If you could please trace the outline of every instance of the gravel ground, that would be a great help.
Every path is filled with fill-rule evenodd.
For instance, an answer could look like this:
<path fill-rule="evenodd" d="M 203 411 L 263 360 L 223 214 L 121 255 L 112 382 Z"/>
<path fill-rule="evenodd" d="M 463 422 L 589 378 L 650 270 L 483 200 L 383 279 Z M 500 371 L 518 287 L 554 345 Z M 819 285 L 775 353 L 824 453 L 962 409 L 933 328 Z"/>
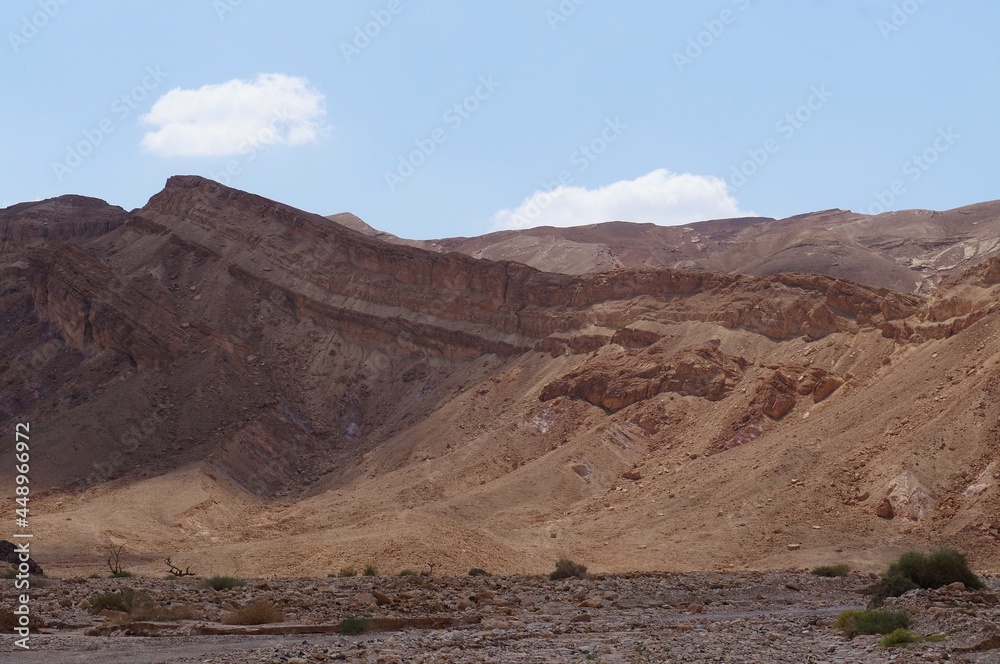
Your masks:
<path fill-rule="evenodd" d="M 611 576 L 551 582 L 541 577 L 420 577 L 250 580 L 245 587 L 215 592 L 196 579 L 159 580 L 146 578 L 48 580 L 32 590 L 31 613 L 40 624 L 33 629 L 30 652 L 15 648 L 12 635 L 0 642 L 0 660 L 51 663 L 157 663 L 192 662 L 220 664 L 331 662 L 397 663 L 548 662 L 660 663 L 703 662 L 723 663 L 1000 662 L 1000 579 L 990 579 L 988 590 L 915 591 L 887 602 L 887 608 L 910 612 L 917 635 L 945 634 L 945 640 L 886 649 L 873 635 L 848 639 L 831 626 L 840 610 L 864 607 L 873 579 L 865 574 L 827 580 L 799 572 Z M 131 615 L 110 611 L 94 614 L 94 595 L 129 587 L 137 591 L 139 599 Z M 284 621 L 258 626 L 231 625 L 236 611 L 255 601 L 266 602 L 283 614 Z M 340 622 L 349 617 L 374 618 L 374 631 L 354 636 L 339 635 Z M 4 607 L 10 606 L 15 595 L 12 581 L 3 581 Z"/>

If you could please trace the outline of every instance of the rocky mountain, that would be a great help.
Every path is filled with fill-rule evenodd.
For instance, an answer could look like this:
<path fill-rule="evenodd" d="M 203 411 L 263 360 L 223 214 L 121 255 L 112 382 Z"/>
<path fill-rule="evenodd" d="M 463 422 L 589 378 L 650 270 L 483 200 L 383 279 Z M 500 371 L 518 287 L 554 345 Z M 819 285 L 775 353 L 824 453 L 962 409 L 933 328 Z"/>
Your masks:
<path fill-rule="evenodd" d="M 842 560 L 860 568 L 878 566 L 905 547 L 949 544 L 964 549 L 980 568 L 998 565 L 1000 400 L 998 314 L 1000 258 L 989 258 L 989 205 L 924 217 L 922 237 L 901 237 L 915 222 L 828 212 L 784 221 L 728 220 L 666 230 L 618 224 L 579 229 L 575 238 L 600 237 L 623 268 L 544 272 L 519 262 L 470 256 L 471 239 L 458 251 L 430 250 L 381 235 L 353 216 L 322 217 L 197 177 L 174 177 L 144 207 L 128 212 L 96 200 L 72 196 L 0 209 L 0 431 L 9 436 L 16 422 L 31 422 L 33 556 L 51 574 L 101 569 L 110 544 L 125 545 L 130 569 L 160 574 L 164 557 L 203 573 L 316 574 L 370 563 L 386 571 L 437 563 L 437 570 L 543 571 L 561 555 L 584 561 L 595 571 L 784 567 Z M 779 262 L 840 247 L 850 236 L 858 255 L 896 265 L 903 288 L 887 289 L 858 271 L 854 283 L 830 274 L 777 271 Z M 893 259 L 919 247 L 937 256 L 923 267 Z M 665 268 L 649 235 L 686 266 Z M 815 244 L 824 222 L 836 243 Z M 939 231 L 952 249 L 926 239 Z M 10 481 L 12 468 L 0 468 L 0 482 Z M 797 224 L 804 240 L 788 244 Z M 667 232 L 684 240 L 671 249 Z"/>
<path fill-rule="evenodd" d="M 819 274 L 903 292 L 930 293 L 939 283 L 1000 252 L 1000 202 L 995 201 L 944 212 L 912 210 L 872 216 L 840 210 L 830 210 L 783 219 L 749 218 L 709 221 L 672 227 L 616 222 L 569 228 L 546 227 L 492 233 L 478 237 L 408 242 L 383 233 L 380 238 L 439 251 L 456 251 L 480 258 L 518 261 L 546 271 L 580 274 L 638 267 L 661 267 L 763 275 L 791 272 Z M 372 235 L 379 231 L 355 225 L 355 229 Z"/>

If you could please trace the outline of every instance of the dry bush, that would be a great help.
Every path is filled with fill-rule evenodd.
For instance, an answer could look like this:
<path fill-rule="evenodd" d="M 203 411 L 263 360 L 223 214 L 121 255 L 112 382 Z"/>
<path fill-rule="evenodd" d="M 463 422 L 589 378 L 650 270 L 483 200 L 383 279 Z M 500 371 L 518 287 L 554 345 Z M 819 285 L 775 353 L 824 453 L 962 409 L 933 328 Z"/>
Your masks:
<path fill-rule="evenodd" d="M 246 580 L 237 577 L 225 576 L 214 576 L 205 580 L 206 586 L 218 591 L 226 590 L 246 586 Z"/>
<path fill-rule="evenodd" d="M 164 606 L 149 606 L 134 609 L 131 614 L 132 618 L 137 620 L 158 621 L 201 620 L 203 616 L 197 605 L 187 603 Z"/>
<path fill-rule="evenodd" d="M 12 632 L 17 623 L 17 618 L 11 609 L 4 608 L 0 610 L 0 631 L 7 633 Z"/>
<path fill-rule="evenodd" d="M 223 617 L 222 623 L 233 625 L 258 625 L 285 621 L 284 613 L 270 600 L 265 598 L 258 598 L 247 604 L 242 608 Z"/>
<path fill-rule="evenodd" d="M 0 609 L 0 632 L 7 633 L 12 632 L 15 627 L 19 625 L 19 616 L 15 615 L 13 610 L 5 607 Z M 29 615 L 29 627 L 34 630 L 45 626 L 45 624 L 34 612 Z"/>
<path fill-rule="evenodd" d="M 117 591 L 94 594 L 90 599 L 90 612 L 96 614 L 105 609 L 113 610 L 131 614 L 134 610 L 153 607 L 153 601 L 146 591 L 137 591 L 130 587 L 125 587 Z"/>
<path fill-rule="evenodd" d="M 816 576 L 825 577 L 842 577 L 850 575 L 850 569 L 848 565 L 844 564 L 834 564 L 832 565 L 824 565 L 813 568 L 811 573 Z"/>
<path fill-rule="evenodd" d="M 587 567 L 583 565 L 575 563 L 569 559 L 563 558 L 557 561 L 555 570 L 549 574 L 549 580 L 560 580 L 575 577 L 583 580 L 587 578 Z"/>

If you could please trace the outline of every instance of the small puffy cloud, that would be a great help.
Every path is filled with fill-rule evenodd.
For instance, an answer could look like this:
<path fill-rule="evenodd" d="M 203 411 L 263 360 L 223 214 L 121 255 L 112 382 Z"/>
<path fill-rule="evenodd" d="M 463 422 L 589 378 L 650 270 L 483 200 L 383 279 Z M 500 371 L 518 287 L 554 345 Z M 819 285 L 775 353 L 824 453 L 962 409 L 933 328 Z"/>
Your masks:
<path fill-rule="evenodd" d="M 500 210 L 491 217 L 495 229 L 521 229 L 542 226 L 568 227 L 613 221 L 649 222 L 661 225 L 676 225 L 705 220 L 749 216 L 754 213 L 741 210 L 725 181 L 717 177 L 672 173 L 663 168 L 631 180 L 623 180 L 596 189 L 574 186 L 561 186 L 549 191 L 536 191 L 514 209 Z"/>
<path fill-rule="evenodd" d="M 253 81 L 233 80 L 219 84 L 206 85 L 196 89 L 173 88 L 156 101 L 149 112 L 140 118 L 140 123 L 154 128 L 143 136 L 140 145 L 144 150 L 161 157 L 204 156 L 230 156 L 252 147 L 256 149 L 270 145 L 299 145 L 315 142 L 329 130 L 325 125 L 325 97 L 304 78 L 277 74 L 259 74 Z"/>

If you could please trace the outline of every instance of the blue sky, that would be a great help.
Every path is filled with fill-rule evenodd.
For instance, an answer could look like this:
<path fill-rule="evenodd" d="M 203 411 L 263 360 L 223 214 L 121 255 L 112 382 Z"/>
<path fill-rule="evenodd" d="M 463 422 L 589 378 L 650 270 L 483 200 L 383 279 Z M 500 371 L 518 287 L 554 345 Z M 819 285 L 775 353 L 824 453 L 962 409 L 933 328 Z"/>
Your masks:
<path fill-rule="evenodd" d="M 321 214 L 351 211 L 378 228 L 413 238 L 458 236 L 545 223 L 563 225 L 618 219 L 668 224 L 751 213 L 777 217 L 836 207 L 867 212 L 913 208 L 946 209 L 999 198 L 994 161 L 1000 142 L 998 108 L 1000 2 L 931 0 L 657 1 L 544 0 L 358 1 L 171 0 L 161 1 L 6 0 L 0 7 L 1 206 L 73 192 L 98 197 L 129 209 L 141 206 L 174 174 L 199 174 Z"/>

